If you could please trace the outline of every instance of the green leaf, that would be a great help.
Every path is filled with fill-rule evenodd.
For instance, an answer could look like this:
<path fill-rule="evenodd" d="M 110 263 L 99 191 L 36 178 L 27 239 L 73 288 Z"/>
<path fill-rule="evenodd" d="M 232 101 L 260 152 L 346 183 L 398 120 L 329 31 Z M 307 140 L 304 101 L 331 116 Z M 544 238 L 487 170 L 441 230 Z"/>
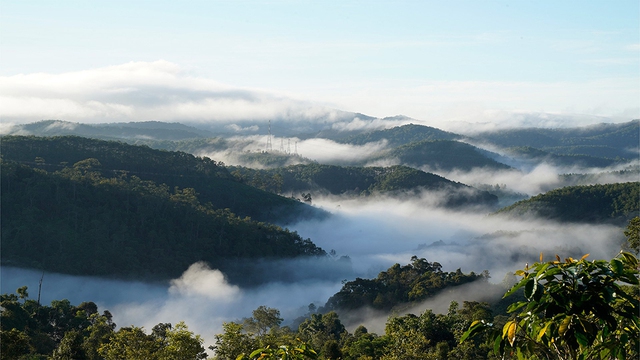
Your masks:
<path fill-rule="evenodd" d="M 537 337 L 537 341 L 540 341 L 546 332 L 549 326 L 553 323 L 552 321 L 548 321 L 543 328 L 542 328 Z"/>
<path fill-rule="evenodd" d="M 576 330 L 575 335 L 576 340 L 581 346 L 586 347 L 588 346 L 588 340 L 586 336 L 586 335 L 579 331 L 577 331 Z"/>
<path fill-rule="evenodd" d="M 564 335 L 568 329 L 572 318 L 572 316 L 568 316 L 564 318 L 559 327 L 558 331 L 560 335 L 560 336 L 564 336 Z"/>
<path fill-rule="evenodd" d="M 469 337 L 473 336 L 479 333 L 484 330 L 485 330 L 486 326 L 484 322 L 477 320 L 475 320 L 470 326 L 468 330 L 463 334 L 460 340 L 460 344 L 464 341 Z"/>
<path fill-rule="evenodd" d="M 615 258 L 611 260 L 610 263 L 611 268 L 615 274 L 619 275 L 623 274 L 624 270 L 624 265 L 621 260 Z"/>
<path fill-rule="evenodd" d="M 497 336 L 496 337 L 494 341 L 494 345 L 493 349 L 495 354 L 497 355 L 501 355 L 501 349 L 503 349 L 503 340 L 501 337 Z"/>
<path fill-rule="evenodd" d="M 622 255 L 626 262 L 633 268 L 637 268 L 638 264 L 639 263 L 637 257 L 632 254 L 628 252 L 621 252 L 620 255 Z"/>
<path fill-rule="evenodd" d="M 527 299 L 531 300 L 533 293 L 536 289 L 537 287 L 537 283 L 534 278 L 531 278 L 525 285 L 524 294 Z"/>

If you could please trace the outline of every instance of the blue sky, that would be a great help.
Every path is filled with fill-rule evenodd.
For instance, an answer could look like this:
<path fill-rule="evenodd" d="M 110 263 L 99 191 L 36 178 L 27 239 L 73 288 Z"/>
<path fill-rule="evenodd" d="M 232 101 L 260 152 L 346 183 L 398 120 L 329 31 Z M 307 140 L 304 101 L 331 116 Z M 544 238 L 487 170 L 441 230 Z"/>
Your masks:
<path fill-rule="evenodd" d="M 463 120 L 462 112 L 486 119 L 505 113 L 547 113 L 598 116 L 620 121 L 640 116 L 640 9 L 637 1 L 285 1 L 4 1 L 0 2 L 0 96 L 15 106 L 30 94 L 25 89 L 19 102 L 12 88 L 42 88 L 42 77 L 17 78 L 18 74 L 49 73 L 62 88 L 66 75 L 134 63 L 157 69 L 157 60 L 171 65 L 175 82 L 186 80 L 267 93 L 275 97 L 309 102 L 380 117 L 404 114 L 420 119 Z M 26 111 L 11 109 L 2 116 L 6 120 L 26 119 Z M 58 94 L 69 90 L 56 90 L 56 99 L 66 96 L 71 103 L 101 100 Z M 28 118 L 47 115 L 45 109 Z M 109 119 L 108 112 L 94 118 Z M 131 112 L 147 118 L 154 115 Z M 116 87 L 128 87 L 125 80 Z M 129 87 L 141 87 L 139 81 Z M 122 106 L 137 107 L 134 102 Z M 115 120 L 126 118 L 120 113 Z"/>

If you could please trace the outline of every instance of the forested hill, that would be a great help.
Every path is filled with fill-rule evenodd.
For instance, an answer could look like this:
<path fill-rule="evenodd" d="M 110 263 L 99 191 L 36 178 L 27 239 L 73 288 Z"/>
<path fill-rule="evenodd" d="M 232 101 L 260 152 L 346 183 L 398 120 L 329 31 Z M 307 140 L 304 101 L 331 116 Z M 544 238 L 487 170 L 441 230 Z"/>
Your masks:
<path fill-rule="evenodd" d="M 453 140 L 463 137 L 460 135 L 444 131 L 436 128 L 422 125 L 409 124 L 388 129 L 375 131 L 367 133 L 351 136 L 338 140 L 338 142 L 358 145 L 362 145 L 371 142 L 377 142 L 382 140 L 386 140 L 391 148 L 419 141 L 430 140 Z"/>
<path fill-rule="evenodd" d="M 165 184 L 172 188 L 195 188 L 202 203 L 211 203 L 214 208 L 224 209 L 228 208 L 240 217 L 249 216 L 257 220 L 281 223 L 287 223 L 297 219 L 325 215 L 322 211 L 306 204 L 257 189 L 237 181 L 229 173 L 222 163 L 206 158 L 200 158 L 183 152 L 155 150 L 145 146 L 136 146 L 114 141 L 106 141 L 73 136 L 51 137 L 17 136 L 3 136 L 0 142 L 0 149 L 3 159 L 25 163 L 51 171 L 58 170 L 88 158 L 96 158 L 101 164 L 99 170 L 106 176 L 111 176 L 115 173 L 134 175 L 144 180 L 151 180 L 158 184 Z"/>
<path fill-rule="evenodd" d="M 528 215 L 565 222 L 605 222 L 609 221 L 623 224 L 640 212 L 640 182 L 621 183 L 600 185 L 573 186 L 556 189 L 516 203 L 500 210 L 495 213 L 510 216 L 524 216 Z"/>
<path fill-rule="evenodd" d="M 336 311 L 340 313 L 348 313 L 353 322 L 357 323 L 358 314 L 353 310 L 364 309 L 373 309 L 388 312 L 418 303 L 436 295 L 446 289 L 476 281 L 484 281 L 489 288 L 488 281 L 489 275 L 487 271 L 480 274 L 473 273 L 465 274 L 459 269 L 453 272 L 442 271 L 442 266 L 437 262 L 430 262 L 425 259 L 413 256 L 410 264 L 405 265 L 395 264 L 385 271 L 380 272 L 376 278 L 372 279 L 357 278 L 344 284 L 340 291 L 333 295 L 320 310 L 321 312 Z"/>
<path fill-rule="evenodd" d="M 411 195 L 423 190 L 439 192 L 443 199 L 441 204 L 448 207 L 466 205 L 494 205 L 497 201 L 497 197 L 485 191 L 480 191 L 466 185 L 448 180 L 440 176 L 404 166 L 378 167 L 345 167 L 329 165 L 311 164 L 307 165 L 295 165 L 276 169 L 260 170 L 241 167 L 229 167 L 233 175 L 253 186 L 269 191 L 286 194 L 290 193 L 298 195 L 302 192 L 308 192 L 309 196 L 322 195 L 368 196 L 376 194 L 383 194 L 391 196 L 398 196 Z"/>
<path fill-rule="evenodd" d="M 494 144 L 503 147 L 531 147 L 548 151 L 556 154 L 577 155 L 585 155 L 614 158 L 637 159 L 640 140 L 640 120 L 635 120 L 619 124 L 601 124 L 584 127 L 560 129 L 533 128 L 523 129 L 514 129 L 486 132 L 473 136 L 474 139 Z"/>
<path fill-rule="evenodd" d="M 511 168 L 484 155 L 486 152 L 468 144 L 456 141 L 446 140 L 438 140 L 434 141 L 424 140 L 403 145 L 384 153 L 380 159 L 398 159 L 402 164 L 414 167 L 427 167 L 434 170 L 451 170 L 455 169 L 464 170 L 471 170 L 472 168 L 505 169 Z"/>
<path fill-rule="evenodd" d="M 322 256 L 326 253 L 310 241 L 277 226 L 236 216 L 227 209 L 215 209 L 209 204 L 200 200 L 193 188 L 172 188 L 166 185 L 143 180 L 137 176 L 120 173 L 105 178 L 98 170 L 100 163 L 95 159 L 87 159 L 55 172 L 49 172 L 13 162 L 2 160 L 1 177 L 1 214 L 2 264 L 33 268 L 70 274 L 165 279 L 176 278 L 193 263 L 203 261 L 225 272 L 234 281 L 247 283 L 253 275 L 232 263 L 244 260 L 289 258 L 300 256 Z"/>

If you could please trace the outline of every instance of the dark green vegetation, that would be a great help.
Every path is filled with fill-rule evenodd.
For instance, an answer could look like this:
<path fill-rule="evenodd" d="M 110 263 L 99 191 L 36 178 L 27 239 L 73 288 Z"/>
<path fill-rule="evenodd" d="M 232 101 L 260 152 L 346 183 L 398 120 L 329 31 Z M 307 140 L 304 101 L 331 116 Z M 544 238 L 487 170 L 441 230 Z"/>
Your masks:
<path fill-rule="evenodd" d="M 105 177 L 120 174 L 134 175 L 143 180 L 149 180 L 159 184 L 166 184 L 171 190 L 175 187 L 195 189 L 202 203 L 211 203 L 212 208 L 221 209 L 227 208 L 239 216 L 248 216 L 257 220 L 282 223 L 288 223 L 298 219 L 326 215 L 321 211 L 305 204 L 254 188 L 238 182 L 227 170 L 222 163 L 206 158 L 201 158 L 182 152 L 155 150 L 145 146 L 135 146 L 113 141 L 105 141 L 71 136 L 44 138 L 40 137 L 6 136 L 1 138 L 0 149 L 3 159 L 30 164 L 50 171 L 57 170 L 88 158 L 96 158 L 102 166 L 94 171 L 100 171 Z"/>
<path fill-rule="evenodd" d="M 223 332 L 214 337 L 214 359 L 226 360 L 241 359 L 383 359 L 387 360 L 424 359 L 428 360 L 445 359 L 629 359 L 638 357 L 638 334 L 639 329 L 637 288 L 638 282 L 638 260 L 632 253 L 622 253 L 610 261 L 603 260 L 587 261 L 585 256 L 579 260 L 569 259 L 541 262 L 515 272 L 523 278 L 506 292 L 505 299 L 514 298 L 508 307 L 510 316 L 493 313 L 488 303 L 464 301 L 462 307 L 456 302 L 451 302 L 446 313 L 438 315 L 429 309 L 418 315 L 393 315 L 387 318 L 384 335 L 371 334 L 362 324 L 349 333 L 336 312 L 325 309 L 319 312 L 310 304 L 308 314 L 298 320 L 296 327 L 282 326 L 283 319 L 277 309 L 261 306 L 254 310 L 250 318 L 222 324 Z M 73 307 L 67 300 L 54 301 L 48 307 L 28 298 L 27 287 L 17 289 L 17 295 L 7 294 L 0 296 L 1 315 L 0 332 L 3 359 L 205 359 L 203 339 L 188 330 L 185 323 L 155 325 L 149 334 L 135 326 L 121 328 L 117 331 L 108 310 L 100 314 L 96 305 L 89 301 Z M 386 279 L 386 286 L 401 287 L 419 271 L 422 283 L 414 281 L 414 290 L 422 288 L 432 291 L 437 280 L 438 264 L 414 257 L 412 264 L 405 266 L 396 265 L 379 275 L 379 279 L 395 269 L 404 270 Z"/>
<path fill-rule="evenodd" d="M 418 302 L 434 295 L 444 289 L 472 282 L 478 280 L 487 282 L 489 273 L 477 274 L 473 273 L 467 274 L 462 273 L 460 269 L 454 272 L 443 272 L 441 264 L 435 262 L 431 263 L 424 259 L 413 256 L 410 264 L 403 266 L 396 264 L 387 270 L 382 272 L 374 279 L 363 279 L 359 278 L 345 283 L 341 290 L 329 299 L 325 306 L 325 310 L 346 311 L 367 307 L 388 311 L 398 305 L 414 302 Z"/>
<path fill-rule="evenodd" d="M 585 222 L 590 223 L 611 222 L 623 223 L 640 213 L 640 182 L 629 182 L 616 184 L 572 186 L 550 191 L 516 203 L 500 210 L 495 214 L 503 214 L 509 216 L 521 216 L 528 215 L 565 222 Z"/>
<path fill-rule="evenodd" d="M 504 130 L 487 132 L 475 135 L 474 139 L 494 144 L 505 148 L 516 147 L 531 147 L 560 155 L 581 155 L 613 159 L 617 158 L 633 160 L 638 158 L 638 149 L 640 142 L 640 120 L 634 120 L 626 123 L 616 124 L 602 124 L 578 128 L 552 129 L 537 128 Z"/>
<path fill-rule="evenodd" d="M 554 154 L 551 149 L 546 151 L 530 147 L 514 147 L 506 150 L 508 154 L 517 158 L 534 163 L 546 163 L 558 166 L 602 167 L 606 167 L 614 165 L 623 161 L 619 158 L 611 158 L 603 157 L 605 152 L 601 153 L 598 153 L 599 156 L 580 154 Z"/>
<path fill-rule="evenodd" d="M 535 359 L 637 359 L 640 354 L 640 321 L 639 317 L 640 303 L 638 296 L 638 260 L 632 253 L 622 252 L 611 261 L 601 260 L 587 261 L 588 253 L 579 260 L 568 258 L 562 261 L 557 254 L 555 261 L 543 262 L 542 253 L 539 262 L 514 273 L 523 278 L 506 293 L 505 298 L 523 289 L 525 298 L 510 305 L 508 311 L 514 315 L 502 326 L 496 326 L 483 320 L 474 321 L 463 337 L 463 342 L 468 336 L 490 330 L 495 353 L 499 356 L 508 356 L 516 352 L 518 358 Z"/>
<path fill-rule="evenodd" d="M 99 314 L 97 305 L 92 302 L 84 302 L 77 306 L 71 305 L 68 300 L 53 300 L 49 306 L 41 305 L 38 301 L 29 299 L 26 286 L 17 290 L 18 296 L 14 294 L 0 294 L 0 305 L 2 309 L 0 325 L 0 342 L 2 358 L 7 360 L 20 359 L 37 360 L 41 359 L 62 360 L 74 359 L 93 360 L 148 359 L 148 360 L 203 359 L 207 358 L 201 337 L 188 330 L 184 323 L 179 323 L 173 326 L 169 323 L 161 323 L 154 326 L 151 333 L 147 334 L 139 327 L 122 327 L 115 332 L 116 325 L 112 320 L 112 314 L 108 311 Z"/>
<path fill-rule="evenodd" d="M 467 171 L 476 168 L 483 168 L 496 170 L 507 169 L 511 168 L 486 156 L 477 148 L 471 145 L 461 142 L 446 140 L 440 140 L 432 141 L 426 140 L 403 145 L 384 153 L 383 158 L 390 159 L 398 159 L 403 164 L 414 167 L 427 167 L 434 170 L 449 170 L 458 169 Z"/>
<path fill-rule="evenodd" d="M 363 145 L 370 142 L 376 142 L 386 140 L 389 147 L 395 147 L 408 144 L 413 142 L 441 140 L 456 140 L 463 136 L 435 128 L 421 125 L 409 124 L 388 129 L 375 131 L 363 134 L 350 136 L 339 140 L 337 142 L 358 145 Z"/>
<path fill-rule="evenodd" d="M 254 257 L 267 258 L 289 258 L 299 256 L 321 256 L 326 253 L 310 241 L 277 226 L 236 216 L 228 209 L 216 209 L 208 202 L 203 202 L 194 188 L 173 188 L 121 172 L 105 178 L 99 170 L 101 164 L 95 159 L 87 159 L 55 172 L 49 172 L 20 164 L 2 161 L 2 263 L 71 274 L 93 275 L 144 276 L 161 279 L 176 278 L 194 262 L 205 261 L 219 269 L 227 269 L 226 263 Z M 231 279 L 247 281 L 247 273 L 238 273 L 239 269 L 227 272 Z"/>
<path fill-rule="evenodd" d="M 311 164 L 309 165 L 295 165 L 277 169 L 259 170 L 241 167 L 229 167 L 232 174 L 242 181 L 252 186 L 268 191 L 281 194 L 293 194 L 297 195 L 301 192 L 308 192 L 309 202 L 315 195 L 328 195 L 367 196 L 377 194 L 384 194 L 394 196 L 414 196 L 422 190 L 437 192 L 443 199 L 441 205 L 449 207 L 465 205 L 494 205 L 497 201 L 497 197 L 485 191 L 479 191 L 463 184 L 450 181 L 440 176 L 404 166 L 378 167 L 346 167 L 327 165 Z"/>

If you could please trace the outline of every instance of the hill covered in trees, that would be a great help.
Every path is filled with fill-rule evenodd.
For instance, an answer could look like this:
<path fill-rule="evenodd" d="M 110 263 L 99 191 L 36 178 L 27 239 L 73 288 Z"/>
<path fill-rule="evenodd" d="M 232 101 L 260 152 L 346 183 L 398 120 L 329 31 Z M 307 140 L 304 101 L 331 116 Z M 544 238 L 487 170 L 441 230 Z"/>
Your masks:
<path fill-rule="evenodd" d="M 236 261 L 258 257 L 264 259 L 278 259 L 302 256 L 324 256 L 325 252 L 310 241 L 277 226 L 237 216 L 228 209 L 216 209 L 209 203 L 201 202 L 194 188 L 178 188 L 143 180 L 134 175 L 119 174 L 112 177 L 103 177 L 97 169 L 101 164 L 95 159 L 87 159 L 53 173 L 20 164 L 2 161 L 2 224 L 2 263 L 70 274 L 165 279 L 175 278 L 195 262 L 204 261 L 217 268 L 228 269 L 230 279 L 247 282 L 252 275 L 228 264 Z"/>
<path fill-rule="evenodd" d="M 146 146 L 136 146 L 114 141 L 106 141 L 73 136 L 51 137 L 19 136 L 3 136 L 0 143 L 0 150 L 4 159 L 32 165 L 46 170 L 55 171 L 89 158 L 96 158 L 102 166 L 95 170 L 108 177 L 118 173 L 134 175 L 143 180 L 149 180 L 159 184 L 166 184 L 171 190 L 175 187 L 196 189 L 202 203 L 211 203 L 212 207 L 218 209 L 229 209 L 240 217 L 249 216 L 254 219 L 285 224 L 299 219 L 327 215 L 322 211 L 303 203 L 260 190 L 239 182 L 228 172 L 223 163 L 204 157 L 200 158 L 184 152 L 155 150 Z"/>
<path fill-rule="evenodd" d="M 345 167 L 330 165 L 310 164 L 308 165 L 294 165 L 282 168 L 260 170 L 241 167 L 230 167 L 231 174 L 252 186 L 269 191 L 286 194 L 300 194 L 300 192 L 308 192 L 308 198 L 318 195 L 325 195 L 368 196 L 378 194 L 384 194 L 392 196 L 412 196 L 423 190 L 437 192 L 443 199 L 441 205 L 450 207 L 466 205 L 494 205 L 497 201 L 497 197 L 485 191 L 480 191 L 466 185 L 448 180 L 440 176 L 405 166 L 377 167 Z"/>
<path fill-rule="evenodd" d="M 485 156 L 485 152 L 471 145 L 457 141 L 447 140 L 435 140 L 437 141 L 424 140 L 403 145 L 385 152 L 379 157 L 382 159 L 398 159 L 401 164 L 413 167 L 427 167 L 434 170 L 451 170 L 455 169 L 464 170 L 470 170 L 474 168 L 482 168 L 499 170 L 502 169 L 510 169 L 510 167 Z"/>
<path fill-rule="evenodd" d="M 550 191 L 516 203 L 500 210 L 496 214 L 518 217 L 530 215 L 542 218 L 564 222 L 614 222 L 623 223 L 640 213 L 640 182 L 595 185 L 570 186 Z"/>
<path fill-rule="evenodd" d="M 630 159 L 637 159 L 640 140 L 640 120 L 634 120 L 629 122 L 617 124 L 601 124 L 583 127 L 550 129 L 544 128 L 508 129 L 481 133 L 473 136 L 474 140 L 491 143 L 505 148 L 516 147 L 530 147 L 561 155 L 585 155 L 595 157 Z"/>
<path fill-rule="evenodd" d="M 342 139 L 337 140 L 338 142 L 356 145 L 363 145 L 370 142 L 386 141 L 390 147 L 395 147 L 408 144 L 413 142 L 441 140 L 455 140 L 463 137 L 454 133 L 448 132 L 432 127 L 421 125 L 409 124 L 407 125 L 399 126 L 388 129 L 374 131 L 362 134 L 350 136 Z"/>

